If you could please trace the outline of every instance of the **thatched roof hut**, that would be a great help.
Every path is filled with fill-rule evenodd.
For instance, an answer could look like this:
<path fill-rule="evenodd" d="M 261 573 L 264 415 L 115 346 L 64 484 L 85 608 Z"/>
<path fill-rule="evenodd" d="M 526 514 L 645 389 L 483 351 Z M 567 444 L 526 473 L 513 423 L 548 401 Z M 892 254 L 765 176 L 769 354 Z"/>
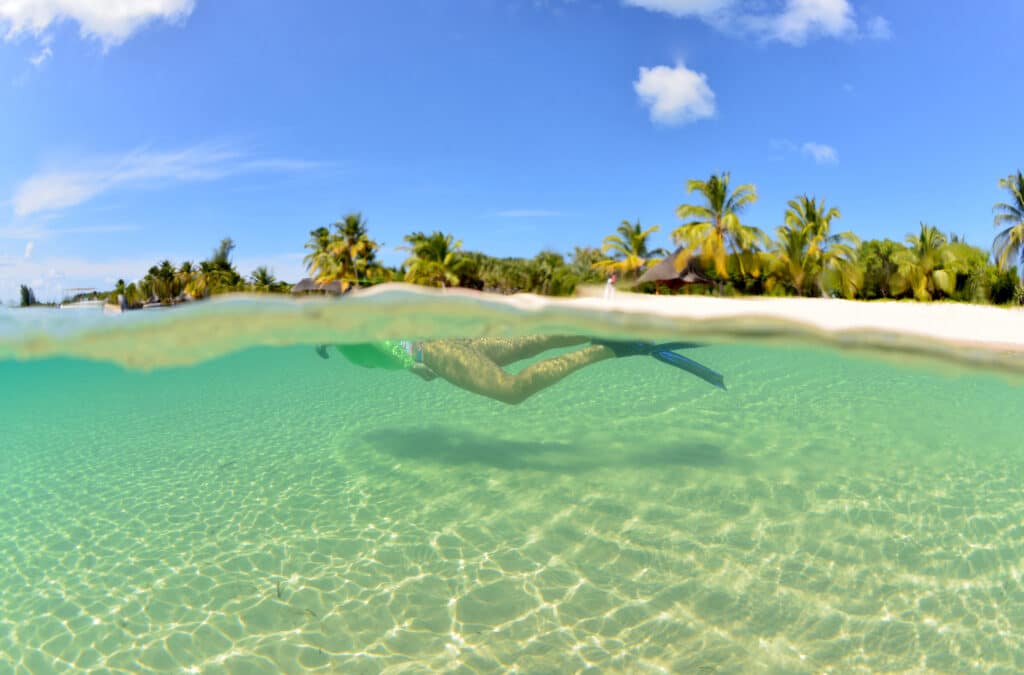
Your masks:
<path fill-rule="evenodd" d="M 319 282 L 309 278 L 304 278 L 293 286 L 291 290 L 292 294 L 311 293 L 320 293 L 332 295 L 341 295 L 343 292 L 340 280 L 325 282 Z"/>
<path fill-rule="evenodd" d="M 653 282 L 657 290 L 661 286 L 667 286 L 671 288 L 677 288 L 681 286 L 697 284 L 710 285 L 715 283 L 704 274 L 697 256 L 687 255 L 681 246 L 674 252 L 659 263 L 646 271 L 637 281 L 637 285 Z"/>

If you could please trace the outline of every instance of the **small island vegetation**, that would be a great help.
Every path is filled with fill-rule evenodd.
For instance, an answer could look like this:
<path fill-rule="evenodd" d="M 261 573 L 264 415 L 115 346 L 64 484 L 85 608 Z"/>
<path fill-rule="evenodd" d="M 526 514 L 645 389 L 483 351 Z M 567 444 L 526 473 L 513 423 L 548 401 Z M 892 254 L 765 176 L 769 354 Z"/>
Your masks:
<path fill-rule="evenodd" d="M 304 262 L 310 278 L 302 288 L 341 292 L 391 281 L 438 287 L 461 287 L 502 294 L 525 292 L 556 296 L 572 296 L 580 285 L 603 283 L 613 273 L 640 292 L 664 292 L 651 283 L 636 284 L 643 272 L 672 254 L 678 271 L 697 263 L 709 284 L 686 286 L 675 292 L 732 296 L 801 296 L 875 300 L 952 301 L 1004 305 L 1024 304 L 1020 267 L 1024 262 L 1024 173 L 1018 171 L 997 182 L 1009 199 L 993 206 L 996 235 L 990 250 L 971 245 L 955 234 L 947 234 L 924 222 L 898 242 L 889 238 L 862 240 L 851 230 L 840 231 L 841 209 L 816 195 L 799 195 L 788 201 L 773 235 L 744 221 L 744 210 L 758 198 L 755 184 L 734 184 L 728 172 L 686 183 L 689 200 L 674 210 L 681 222 L 670 234 L 675 253 L 652 247 L 651 238 L 661 228 L 625 220 L 597 246 L 577 246 L 568 254 L 544 249 L 531 258 L 499 257 L 466 249 L 452 233 L 414 231 L 404 237 L 405 260 L 400 267 L 387 267 L 378 258 L 382 245 L 372 238 L 362 213 L 349 213 L 334 223 L 309 231 Z M 127 308 L 169 305 L 231 292 L 290 293 L 294 285 L 278 278 L 264 265 L 244 276 L 233 263 L 234 240 L 225 237 L 205 260 L 175 263 L 167 259 L 154 264 L 142 278 L 130 283 L 120 279 L 112 290 L 87 294 Z M 31 288 L 21 286 L 21 306 L 39 305 Z"/>

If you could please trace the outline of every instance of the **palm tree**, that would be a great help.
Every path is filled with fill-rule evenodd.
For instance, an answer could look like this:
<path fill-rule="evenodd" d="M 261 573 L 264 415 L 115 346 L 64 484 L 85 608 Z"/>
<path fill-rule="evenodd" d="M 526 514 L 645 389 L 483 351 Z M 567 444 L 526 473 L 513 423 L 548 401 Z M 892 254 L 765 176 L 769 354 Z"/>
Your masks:
<path fill-rule="evenodd" d="M 205 297 L 213 293 L 231 290 L 239 286 L 243 281 L 229 258 L 235 246 L 232 238 L 224 238 L 212 253 L 210 259 L 200 262 L 198 270 L 189 266 L 193 271 L 192 278 L 185 290 L 195 298 Z"/>
<path fill-rule="evenodd" d="M 780 257 L 784 260 L 783 269 L 798 295 L 803 295 L 806 282 L 813 283 L 821 295 L 828 295 L 827 290 L 837 290 L 847 297 L 854 296 L 861 284 L 861 275 L 855 264 L 858 239 L 852 232 L 831 234 L 831 223 L 842 217 L 838 207 L 826 208 L 826 201 L 804 195 L 788 201 L 784 225 L 778 229 L 780 244 Z"/>
<path fill-rule="evenodd" d="M 304 262 L 311 276 L 318 280 L 330 273 L 332 266 L 332 262 L 330 254 L 331 238 L 330 230 L 326 227 L 320 227 L 310 232 L 310 238 L 303 247 L 312 251 L 304 257 Z"/>
<path fill-rule="evenodd" d="M 375 264 L 375 254 L 380 245 L 369 238 L 365 221 L 360 213 L 352 213 L 344 216 L 343 220 L 335 223 L 336 235 L 334 239 L 334 250 L 337 256 L 343 260 L 342 268 L 353 276 L 358 287 L 361 272 L 365 276 L 371 266 Z"/>
<path fill-rule="evenodd" d="M 443 287 L 459 285 L 460 277 L 464 264 L 459 250 L 463 242 L 454 240 L 452 235 L 436 231 L 428 235 L 418 231 L 404 237 L 409 246 L 399 249 L 411 252 L 411 257 L 405 261 L 407 266 L 406 280 L 411 283 Z"/>
<path fill-rule="evenodd" d="M 256 292 L 270 292 L 275 290 L 279 287 L 280 283 L 266 266 L 258 266 L 252 273 L 250 277 L 251 285 Z"/>
<path fill-rule="evenodd" d="M 194 273 L 191 280 L 184 290 L 194 298 L 205 298 L 221 287 L 222 283 L 222 276 L 221 271 L 211 265 L 209 261 L 201 261 L 199 267 Z"/>
<path fill-rule="evenodd" d="M 170 303 L 180 290 L 177 286 L 177 269 L 170 261 L 165 259 L 156 265 L 150 267 L 145 276 L 140 282 L 140 286 L 149 299 L 157 300 L 163 303 Z"/>
<path fill-rule="evenodd" d="M 811 248 L 811 235 L 809 231 L 803 228 L 795 227 L 787 224 L 777 228 L 777 243 L 774 249 L 775 258 L 769 276 L 780 280 L 789 287 L 799 296 L 804 295 L 806 282 L 814 275 L 814 266 L 809 252 Z"/>
<path fill-rule="evenodd" d="M 870 299 L 876 297 L 888 298 L 894 294 L 893 287 L 893 281 L 898 277 L 898 254 L 904 249 L 903 245 L 888 239 L 883 240 L 869 240 L 863 243 L 858 252 L 858 264 L 865 282 L 861 290 L 864 299 Z"/>
<path fill-rule="evenodd" d="M 757 200 L 756 189 L 753 184 L 740 185 L 730 192 L 730 174 L 726 172 L 719 175 L 711 175 L 707 181 L 691 180 L 687 182 L 687 192 L 698 193 L 703 197 L 703 204 L 682 204 L 676 210 L 677 216 L 685 222 L 672 232 L 673 240 L 686 246 L 686 254 L 690 255 L 699 250 L 703 260 L 712 262 L 720 277 L 724 279 L 728 275 L 727 260 L 730 251 L 738 258 L 741 275 L 745 275 L 748 265 L 744 260 L 745 254 L 753 253 L 765 239 L 764 233 L 758 228 L 745 225 L 740 221 L 740 215 L 745 208 Z"/>
<path fill-rule="evenodd" d="M 27 307 L 37 304 L 37 302 L 33 290 L 28 286 L 24 285 L 20 285 L 20 307 Z"/>
<path fill-rule="evenodd" d="M 365 221 L 360 213 L 351 213 L 332 224 L 333 232 L 327 227 L 320 227 L 310 232 L 310 238 L 304 247 L 311 251 L 303 258 L 311 276 L 322 282 L 338 280 L 345 286 L 351 283 L 359 284 L 361 280 L 371 276 L 386 276 L 376 260 L 376 252 L 381 247 L 378 243 L 369 238 Z"/>
<path fill-rule="evenodd" d="M 185 290 L 190 286 L 197 271 L 195 265 L 190 261 L 184 261 L 179 267 L 175 275 L 176 284 L 180 290 Z"/>
<path fill-rule="evenodd" d="M 1024 175 L 1019 169 L 1016 175 L 1012 174 L 1005 178 L 999 180 L 999 187 L 1010 191 L 1011 201 L 1007 203 L 1002 202 L 995 205 L 994 226 L 1005 227 L 995 238 L 993 244 L 994 254 L 999 268 L 1004 271 L 1008 266 L 1013 267 L 1024 260 Z"/>
<path fill-rule="evenodd" d="M 632 273 L 635 279 L 646 265 L 657 263 L 666 254 L 662 249 L 648 250 L 648 238 L 661 227 L 656 225 L 644 230 L 638 219 L 635 224 L 624 219 L 616 230 L 617 234 L 613 234 L 604 238 L 601 249 L 604 255 L 611 253 L 612 257 L 593 263 L 594 268 L 607 272 L 616 271 L 626 275 Z"/>
<path fill-rule="evenodd" d="M 894 288 L 900 293 L 910 290 L 918 301 L 930 301 L 940 292 L 951 296 L 956 286 L 955 253 L 948 246 L 946 236 L 935 227 L 921 223 L 918 235 L 909 234 L 906 238 L 908 249 L 900 252 L 897 259 L 898 273 Z"/>
<path fill-rule="evenodd" d="M 208 262 L 217 267 L 223 269 L 228 269 L 232 268 L 232 264 L 230 260 L 230 256 L 236 246 L 231 238 L 226 236 L 214 250 Z"/>
<path fill-rule="evenodd" d="M 528 274 L 530 278 L 530 291 L 544 295 L 557 294 L 556 289 L 560 286 L 561 276 L 566 267 L 564 256 L 560 253 L 548 250 L 540 252 L 526 264 Z"/>

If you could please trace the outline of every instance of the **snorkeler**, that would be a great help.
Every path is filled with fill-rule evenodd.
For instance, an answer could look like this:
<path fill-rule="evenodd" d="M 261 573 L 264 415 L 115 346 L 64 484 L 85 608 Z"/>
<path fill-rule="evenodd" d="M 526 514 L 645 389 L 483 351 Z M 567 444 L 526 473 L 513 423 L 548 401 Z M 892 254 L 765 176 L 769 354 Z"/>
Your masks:
<path fill-rule="evenodd" d="M 723 375 L 678 354 L 674 350 L 700 347 L 697 343 L 681 342 L 661 344 L 593 339 L 579 336 L 531 336 L 510 338 L 443 339 L 422 341 L 391 341 L 337 346 L 338 351 L 353 364 L 365 367 L 409 371 L 428 381 L 439 377 L 463 389 L 509 404 L 517 404 L 583 367 L 611 358 L 647 355 L 688 372 L 721 389 L 725 389 Z M 587 345 L 581 349 L 535 362 L 515 374 L 506 372 L 503 367 L 540 355 L 547 350 Z M 318 345 L 315 350 L 323 358 L 328 358 L 326 345 Z"/>

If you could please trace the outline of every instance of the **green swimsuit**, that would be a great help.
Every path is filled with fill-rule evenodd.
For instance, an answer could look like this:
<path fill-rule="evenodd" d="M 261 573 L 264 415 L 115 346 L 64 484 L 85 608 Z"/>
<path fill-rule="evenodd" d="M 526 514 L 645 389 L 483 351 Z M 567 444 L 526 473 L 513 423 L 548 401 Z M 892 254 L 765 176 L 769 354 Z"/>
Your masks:
<path fill-rule="evenodd" d="M 411 341 L 402 340 L 398 341 L 387 340 L 378 342 L 343 345 L 337 345 L 337 349 L 347 360 L 356 365 L 369 368 L 377 368 L 389 370 L 398 370 L 409 369 L 422 362 L 422 352 L 418 344 Z"/>

